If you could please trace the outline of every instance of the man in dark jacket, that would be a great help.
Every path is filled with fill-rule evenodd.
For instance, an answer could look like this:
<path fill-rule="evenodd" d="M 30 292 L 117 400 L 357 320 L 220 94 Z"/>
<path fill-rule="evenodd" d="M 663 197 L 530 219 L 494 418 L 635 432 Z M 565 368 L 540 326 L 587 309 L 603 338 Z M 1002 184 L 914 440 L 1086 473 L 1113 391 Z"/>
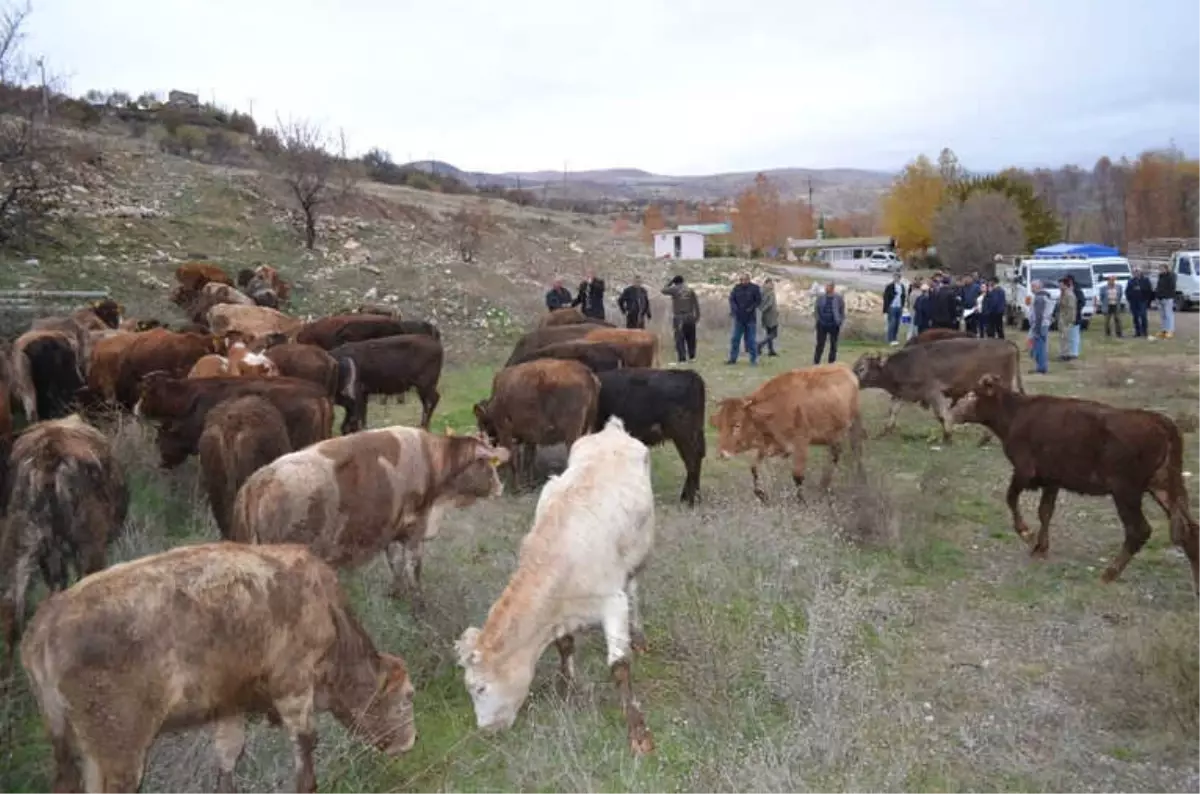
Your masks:
<path fill-rule="evenodd" d="M 618 308 L 626 319 L 626 327 L 632 329 L 641 329 L 645 327 L 646 321 L 652 318 L 648 294 L 643 285 L 639 276 L 634 276 L 633 283 L 624 289 L 618 299 Z"/>
<path fill-rule="evenodd" d="M 1006 307 L 1006 295 L 997 278 L 993 277 L 988 291 L 984 298 L 982 309 L 982 320 L 986 337 L 1004 339 L 1004 318 Z"/>
<path fill-rule="evenodd" d="M 545 294 L 545 302 L 548 310 L 551 311 L 571 306 L 572 297 L 569 291 L 564 287 L 561 279 L 555 279 L 552 284 L 552 288 Z"/>
<path fill-rule="evenodd" d="M 814 366 L 820 365 L 827 340 L 829 344 L 828 363 L 832 364 L 836 362 L 838 340 L 841 327 L 845 319 L 845 306 L 843 296 L 837 293 L 835 284 L 831 281 L 826 284 L 823 294 L 819 295 L 814 305 L 816 332 L 816 344 L 813 361 Z"/>
<path fill-rule="evenodd" d="M 931 327 L 959 330 L 960 293 L 952 284 L 947 276 L 930 296 L 930 305 Z"/>
<path fill-rule="evenodd" d="M 1129 308 L 1134 329 L 1134 337 L 1148 337 L 1148 313 L 1149 305 L 1154 297 L 1154 288 L 1149 278 L 1145 274 L 1140 267 L 1135 267 L 1125 289 L 1125 295 Z"/>
<path fill-rule="evenodd" d="M 883 312 L 887 318 L 886 333 L 886 340 L 889 345 L 898 345 L 897 338 L 907 296 L 907 290 L 901 279 L 901 274 L 898 272 L 893 275 L 893 280 L 883 289 Z"/>
<path fill-rule="evenodd" d="M 912 319 L 916 336 L 932 327 L 931 308 L 932 293 L 928 282 L 922 281 L 918 289 L 918 294 L 913 300 L 912 307 L 913 315 Z"/>
<path fill-rule="evenodd" d="M 964 312 L 974 309 L 982 289 L 977 273 L 973 273 L 964 279 L 959 291 L 960 293 L 961 306 Z M 980 320 L 980 313 L 975 312 L 964 317 L 965 330 L 978 336 L 978 324 Z"/>
<path fill-rule="evenodd" d="M 748 273 L 743 273 L 740 277 L 739 282 L 731 291 L 729 298 L 730 312 L 733 322 L 730 353 L 727 364 L 736 364 L 742 342 L 744 338 L 751 365 L 756 367 L 758 355 L 756 339 L 756 327 L 757 313 L 762 301 L 761 291 L 758 285 L 752 283 Z"/>
<path fill-rule="evenodd" d="M 604 320 L 605 316 L 604 300 L 605 283 L 602 279 L 596 278 L 594 271 L 588 270 L 584 281 L 580 283 L 577 296 L 571 303 L 571 307 L 580 306 L 584 315 L 595 319 Z"/>
<path fill-rule="evenodd" d="M 678 362 L 694 361 L 696 356 L 696 325 L 700 319 L 700 306 L 695 292 L 685 284 L 683 276 L 677 275 L 660 291 L 671 298 L 674 339 Z"/>
<path fill-rule="evenodd" d="M 1177 288 L 1175 275 L 1168 264 L 1163 264 L 1160 269 L 1160 273 L 1155 289 L 1155 298 L 1158 304 L 1160 316 L 1161 330 L 1158 336 L 1165 339 L 1173 338 L 1174 332 L 1174 313 L 1176 292 Z"/>

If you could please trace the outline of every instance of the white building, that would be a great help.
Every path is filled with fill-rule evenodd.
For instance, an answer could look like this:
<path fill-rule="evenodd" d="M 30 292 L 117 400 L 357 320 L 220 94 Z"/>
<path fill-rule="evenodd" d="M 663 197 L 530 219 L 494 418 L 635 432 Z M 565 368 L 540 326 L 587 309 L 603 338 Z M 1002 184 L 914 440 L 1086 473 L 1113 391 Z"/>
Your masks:
<path fill-rule="evenodd" d="M 664 229 L 653 231 L 654 245 L 654 257 L 686 260 L 703 259 L 705 247 L 705 234 L 699 231 L 683 229 Z"/>
<path fill-rule="evenodd" d="M 789 251 L 795 252 L 796 256 L 822 263 L 833 269 L 844 270 L 860 270 L 875 251 L 893 251 L 895 246 L 894 238 L 883 236 L 877 237 L 842 238 L 824 239 L 788 239 L 787 243 Z"/>

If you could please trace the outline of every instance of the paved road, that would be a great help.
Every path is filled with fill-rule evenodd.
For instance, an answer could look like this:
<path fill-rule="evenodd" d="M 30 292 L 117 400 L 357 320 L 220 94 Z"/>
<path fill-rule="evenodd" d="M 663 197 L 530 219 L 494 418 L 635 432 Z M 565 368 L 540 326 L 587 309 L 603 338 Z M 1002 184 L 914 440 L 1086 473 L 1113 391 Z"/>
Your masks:
<path fill-rule="evenodd" d="M 857 287 L 875 290 L 881 289 L 889 283 L 892 278 L 891 274 L 853 271 L 844 271 L 815 267 L 788 265 L 778 265 L 777 268 L 786 274 L 795 277 L 805 277 L 823 281 L 830 279 L 839 284 L 849 284 Z"/>

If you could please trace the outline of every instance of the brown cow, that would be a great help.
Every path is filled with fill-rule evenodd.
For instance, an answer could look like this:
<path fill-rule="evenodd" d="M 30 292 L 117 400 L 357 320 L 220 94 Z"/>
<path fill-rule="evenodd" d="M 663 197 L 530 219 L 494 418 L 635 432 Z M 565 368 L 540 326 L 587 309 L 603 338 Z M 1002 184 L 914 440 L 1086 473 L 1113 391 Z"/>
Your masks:
<path fill-rule="evenodd" d="M 112 404 L 116 402 L 117 386 L 120 370 L 121 357 L 139 334 L 134 331 L 119 331 L 93 341 L 90 363 L 87 368 L 87 385 L 91 396 L 106 403 Z"/>
<path fill-rule="evenodd" d="M 222 304 L 211 308 L 208 313 L 208 323 L 212 333 L 223 338 L 234 332 L 249 346 L 254 348 L 265 340 L 272 333 L 292 334 L 303 325 L 301 320 L 265 306 Z"/>
<path fill-rule="evenodd" d="M 393 756 L 408 751 L 416 741 L 412 702 L 414 691 L 402 658 L 379 652 L 354 616 L 334 570 L 297 545 L 260 546 L 214 543 L 181 547 L 119 565 L 89 577 L 47 601 L 36 616 L 21 647 L 21 657 L 53 745 L 56 765 L 54 788 L 59 791 L 138 791 L 152 743 L 161 731 L 213 724 L 218 770 L 215 790 L 233 791 L 233 773 L 244 748 L 246 715 L 265 714 L 288 730 L 294 749 L 297 792 L 312 792 L 317 787 L 312 754 L 316 743 L 315 712 L 329 710 L 354 736 Z"/>
<path fill-rule="evenodd" d="M 525 334 L 518 340 L 504 366 L 510 366 L 534 351 L 552 344 L 581 340 L 591 332 L 606 327 L 590 322 L 536 329 Z"/>
<path fill-rule="evenodd" d="M 346 357 L 340 364 L 329 353 L 315 345 L 285 342 L 268 347 L 263 354 L 275 364 L 279 375 L 308 380 L 325 388 L 330 398 L 343 407 L 352 408 L 354 397 L 350 390 L 342 390 L 343 384 L 349 384 L 353 376 L 353 360 Z"/>
<path fill-rule="evenodd" d="M 416 390 L 422 404 L 421 427 L 428 429 L 434 411 L 440 399 L 438 388 L 444 357 L 443 347 L 438 340 L 422 335 L 400 335 L 347 343 L 333 349 L 329 354 L 339 362 L 349 359 L 353 361 L 352 376 L 341 388 L 353 398 L 353 410 L 346 413 L 341 430 L 343 434 L 352 433 L 367 427 L 367 401 L 370 394 L 402 395 L 410 389 Z"/>
<path fill-rule="evenodd" d="M 254 273 L 255 277 L 263 281 L 270 290 L 275 293 L 279 301 L 285 303 L 289 300 L 290 294 L 290 285 L 280 276 L 275 268 L 264 264 L 255 268 Z"/>
<path fill-rule="evenodd" d="M 163 373 L 154 373 L 142 382 L 139 400 L 134 410 L 135 414 L 159 422 L 157 442 L 164 468 L 175 467 L 194 454 L 209 411 L 223 400 L 250 394 L 263 396 L 277 408 L 284 417 L 292 447 L 298 449 L 330 437 L 333 417 L 332 405 L 322 388 L 308 381 L 284 377 L 263 378 L 219 377 L 189 380 L 172 378 Z"/>
<path fill-rule="evenodd" d="M 828 489 L 840 460 L 843 442 L 849 441 L 856 465 L 862 467 L 861 441 L 863 436 L 857 381 L 849 369 L 835 363 L 794 370 L 772 377 L 747 397 L 722 400 L 710 423 L 718 429 L 718 451 L 723 459 L 749 451 L 755 454 L 751 467 L 754 494 L 765 503 L 766 494 L 759 484 L 758 467 L 765 458 L 791 455 L 797 497 L 802 501 L 809 445 L 822 445 L 828 447 L 830 460 L 820 480 L 820 488 Z"/>
<path fill-rule="evenodd" d="M 532 479 L 536 446 L 563 443 L 569 447 L 574 441 L 590 432 L 595 423 L 601 382 L 595 374 L 581 363 L 572 360 L 542 359 L 507 367 L 494 375 L 491 397 L 474 404 L 474 411 L 478 428 L 497 444 L 513 452 L 512 473 L 515 488 Z"/>
<path fill-rule="evenodd" d="M 1048 551 L 1048 531 L 1059 489 L 1087 495 L 1112 495 L 1125 531 L 1124 547 L 1100 578 L 1106 583 L 1114 581 L 1150 537 L 1151 527 L 1141 510 L 1142 494 L 1149 493 L 1168 515 L 1172 541 L 1183 549 L 1190 562 L 1196 591 L 1200 595 L 1200 528 L 1190 512 L 1190 501 L 1183 477 L 1183 438 L 1175 422 L 1159 413 L 1141 409 L 1125 409 L 1090 400 L 1015 393 L 994 375 L 983 375 L 974 388 L 952 410 L 955 420 L 982 424 L 996 435 L 1014 468 L 1006 496 L 1016 533 L 1027 541 L 1033 540 L 1032 556 L 1044 557 Z M 1041 527 L 1034 538 L 1020 512 L 1019 500 L 1022 490 L 1042 490 L 1038 511 Z"/>
<path fill-rule="evenodd" d="M 207 283 L 214 282 L 222 284 L 232 285 L 233 281 L 227 273 L 217 265 L 201 262 L 187 262 L 179 266 L 175 272 L 176 280 L 183 289 L 190 293 L 198 293 Z"/>
<path fill-rule="evenodd" d="M 965 338 L 978 338 L 976 334 L 949 328 L 930 328 L 921 332 L 917 335 L 911 338 L 905 343 L 905 347 L 937 341 L 944 339 Z"/>
<path fill-rule="evenodd" d="M 532 351 L 512 363 L 516 365 L 535 360 L 548 359 L 574 360 L 580 362 L 596 373 L 608 371 L 622 367 L 624 363 L 623 351 L 610 343 L 581 340 L 554 344 Z"/>
<path fill-rule="evenodd" d="M 539 328 L 543 328 L 592 322 L 592 320 L 583 314 L 579 309 L 571 307 L 567 307 L 553 310 L 543 315 L 539 323 Z"/>
<path fill-rule="evenodd" d="M 211 335 L 175 332 L 164 329 L 153 329 L 137 334 L 120 355 L 116 383 L 117 400 L 127 409 L 131 409 L 137 400 L 138 386 L 142 378 L 151 372 L 163 371 L 183 378 L 201 356 L 219 352 L 221 345 L 220 339 Z"/>
<path fill-rule="evenodd" d="M 424 321 L 402 320 L 371 313 L 352 313 L 325 317 L 307 323 L 295 333 L 295 342 L 315 345 L 329 351 L 343 344 L 400 335 L 424 335 L 440 340 L 440 333 L 434 324 Z"/>
<path fill-rule="evenodd" d="M 79 392 L 84 386 L 77 354 L 77 339 L 69 333 L 49 330 L 26 331 L 14 343 L 11 357 L 13 394 L 21 404 L 27 423 L 45 419 L 59 419 L 71 413 Z"/>
<path fill-rule="evenodd" d="M 74 340 L 76 356 L 81 368 L 81 376 L 85 375 L 90 356 L 93 341 L 90 332 L 117 329 L 121 322 L 122 307 L 114 300 L 105 299 L 73 312 L 69 317 L 45 317 L 36 319 L 31 323 L 30 330 L 43 330 L 60 331 L 66 334 Z"/>
<path fill-rule="evenodd" d="M 203 481 L 209 498 L 210 506 L 222 537 L 231 539 L 233 505 L 240 486 L 257 470 L 292 450 L 284 418 L 271 402 L 258 395 L 248 395 L 224 401 L 207 413 L 198 445 L 198 449 Z"/>
<path fill-rule="evenodd" d="M 74 414 L 64 419 L 39 422 L 20 434 L 11 448 L 8 502 L 0 505 L 0 513 L 8 512 L 0 527 L 0 579 L 7 587 L 0 599 L 0 623 L 4 627 L 10 653 L 7 670 L 25 619 L 27 589 L 36 566 L 40 568 L 47 587 L 53 592 L 68 587 L 71 567 L 81 577 L 105 568 L 107 543 L 117 535 L 125 520 L 129 501 L 128 486 L 108 438 Z"/>
<path fill-rule="evenodd" d="M 600 328 L 592 331 L 584 337 L 585 341 L 611 344 L 619 350 L 627 367 L 642 367 L 649 368 L 658 366 L 659 360 L 658 351 L 659 343 L 657 335 L 649 331 L 638 329 L 608 328 Z"/>
<path fill-rule="evenodd" d="M 233 539 L 238 542 L 273 543 L 305 542 L 317 556 L 338 567 L 358 567 L 385 549 L 394 576 L 393 591 L 399 593 L 403 574 L 415 610 L 421 610 L 420 576 L 423 542 L 437 535 L 439 518 L 446 506 L 464 507 L 478 500 L 497 496 L 503 491 L 494 468 L 508 458 L 508 453 L 472 436 L 439 436 L 417 428 L 394 426 L 331 439 L 284 456 L 253 474 L 239 491 L 234 509 Z"/>
<path fill-rule="evenodd" d="M 259 353 L 253 353 L 240 341 L 230 345 L 226 356 L 210 354 L 200 358 L 187 374 L 187 378 L 206 378 L 227 376 L 234 377 L 277 377 L 280 373 L 273 361 Z"/>
<path fill-rule="evenodd" d="M 252 306 L 256 303 L 248 296 L 232 285 L 214 282 L 209 282 L 189 299 L 186 305 L 181 307 L 192 321 L 198 323 L 206 322 L 209 310 L 215 306 L 224 304 Z"/>
<path fill-rule="evenodd" d="M 885 435 L 894 429 L 901 402 L 917 403 L 929 408 L 942 423 L 944 443 L 950 443 L 953 422 L 949 407 L 972 389 L 982 375 L 991 373 L 1025 393 L 1020 368 L 1020 350 L 1010 341 L 1000 339 L 950 338 L 906 347 L 886 356 L 875 353 L 864 354 L 853 364 L 853 372 L 858 377 L 860 388 L 879 388 L 888 392 L 892 398 L 886 423 L 881 435 Z"/>

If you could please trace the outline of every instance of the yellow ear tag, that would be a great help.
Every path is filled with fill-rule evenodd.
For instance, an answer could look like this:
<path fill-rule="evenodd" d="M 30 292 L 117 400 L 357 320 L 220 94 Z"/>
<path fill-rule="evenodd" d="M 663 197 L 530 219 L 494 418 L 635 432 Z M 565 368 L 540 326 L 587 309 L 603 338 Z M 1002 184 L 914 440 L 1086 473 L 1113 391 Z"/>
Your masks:
<path fill-rule="evenodd" d="M 492 456 L 489 461 L 490 465 L 494 467 L 498 467 L 501 462 L 500 458 L 497 456 Z"/>

